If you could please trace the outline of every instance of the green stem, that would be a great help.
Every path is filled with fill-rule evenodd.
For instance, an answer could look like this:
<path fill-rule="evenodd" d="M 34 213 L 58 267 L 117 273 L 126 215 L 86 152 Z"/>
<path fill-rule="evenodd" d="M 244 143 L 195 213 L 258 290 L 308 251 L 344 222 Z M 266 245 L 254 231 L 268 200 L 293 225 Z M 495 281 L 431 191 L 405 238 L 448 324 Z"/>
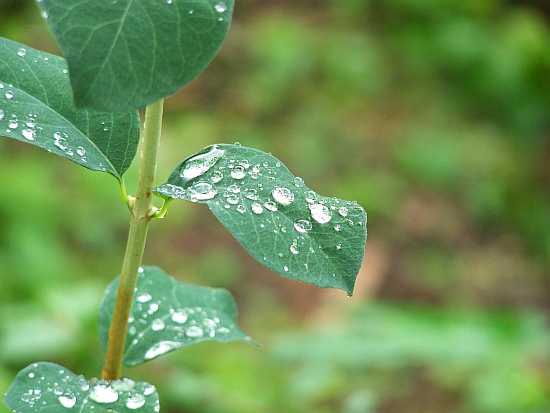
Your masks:
<path fill-rule="evenodd" d="M 128 320 L 131 310 L 138 273 L 142 260 L 147 235 L 148 225 L 152 217 L 154 209 L 152 202 L 152 191 L 155 178 L 158 149 L 160 140 L 163 106 L 163 100 L 147 106 L 145 114 L 145 121 L 141 141 L 142 145 L 141 154 L 141 159 L 136 197 L 129 203 L 131 214 L 131 220 L 126 251 L 124 259 L 110 331 L 106 358 L 101 377 L 106 380 L 114 380 L 120 377 L 121 372 L 128 326 Z"/>

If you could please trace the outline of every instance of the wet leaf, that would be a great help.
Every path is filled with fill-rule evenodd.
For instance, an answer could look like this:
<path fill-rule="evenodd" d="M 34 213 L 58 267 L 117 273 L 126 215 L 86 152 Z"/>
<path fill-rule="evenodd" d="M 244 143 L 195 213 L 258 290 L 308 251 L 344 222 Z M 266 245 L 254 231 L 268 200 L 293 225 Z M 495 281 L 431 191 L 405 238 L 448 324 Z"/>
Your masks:
<path fill-rule="evenodd" d="M 108 172 L 120 180 L 135 155 L 139 138 L 139 116 L 138 111 L 110 113 L 87 110 L 78 110 L 74 107 L 65 59 L 40 51 L 0 37 L 0 135 L 8 137 L 40 147 L 89 169 Z"/>
<path fill-rule="evenodd" d="M 158 395 L 154 386 L 145 382 L 136 382 L 126 378 L 113 381 L 107 381 L 96 379 L 86 380 L 82 375 L 77 375 L 57 364 L 45 362 L 32 364 L 19 372 L 4 398 L 6 405 L 15 412 L 22 413 L 76 412 L 83 413 L 106 413 L 138 411 L 142 413 L 156 413 L 160 410 Z"/>
<path fill-rule="evenodd" d="M 230 24 L 234 0 L 126 0 L 108 1 L 86 0 L 44 0 L 39 3 L 60 48 L 68 61 L 71 81 L 77 105 L 102 110 L 126 110 L 139 108 L 173 94 L 200 74 L 218 52 L 226 36 Z"/>
<path fill-rule="evenodd" d="M 155 193 L 161 197 L 207 203 L 213 213 L 255 259 L 277 273 L 286 277 L 324 287 L 340 288 L 352 294 L 357 274 L 362 262 L 366 240 L 366 212 L 356 202 L 320 196 L 306 186 L 301 178 L 295 176 L 277 159 L 271 155 L 258 150 L 237 145 L 220 144 L 207 147 L 181 162 L 170 175 L 166 183 L 155 189 Z"/>
<path fill-rule="evenodd" d="M 144 266 L 140 270 L 130 318 L 124 358 L 124 365 L 135 365 L 154 358 L 173 350 L 207 340 L 224 342 L 236 340 L 255 342 L 245 334 L 236 326 L 237 310 L 234 299 L 227 290 L 184 284 L 165 274 L 160 268 Z M 108 288 L 100 312 L 100 339 L 105 349 L 108 342 L 109 327 L 111 323 L 119 280 L 118 277 Z"/>

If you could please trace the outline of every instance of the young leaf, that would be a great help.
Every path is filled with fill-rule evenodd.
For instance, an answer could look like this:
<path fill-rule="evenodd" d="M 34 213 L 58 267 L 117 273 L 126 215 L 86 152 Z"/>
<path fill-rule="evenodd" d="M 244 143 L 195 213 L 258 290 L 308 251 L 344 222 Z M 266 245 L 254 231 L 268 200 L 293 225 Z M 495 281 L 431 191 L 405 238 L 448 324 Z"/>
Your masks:
<path fill-rule="evenodd" d="M 139 115 L 137 111 L 109 113 L 86 110 L 78 110 L 74 107 L 65 59 L 39 51 L 4 38 L 0 38 L 0 135 L 38 146 L 89 169 L 108 172 L 120 180 L 135 155 L 139 138 Z"/>
<path fill-rule="evenodd" d="M 160 268 L 144 266 L 140 268 L 130 319 L 123 363 L 127 365 L 136 365 L 157 357 L 170 351 L 206 340 L 213 340 L 223 342 L 240 340 L 256 343 L 236 326 L 237 310 L 234 299 L 227 290 L 184 284 L 165 274 Z M 100 311 L 100 340 L 106 349 L 109 338 L 109 330 L 112 318 L 119 280 L 118 277 L 107 289 Z"/>
<path fill-rule="evenodd" d="M 102 110 L 126 110 L 139 108 L 173 94 L 200 74 L 218 52 L 226 36 L 230 24 L 234 0 L 126 0 L 108 1 L 86 0 L 44 0 L 39 3 L 59 46 L 69 63 L 69 71 L 77 105 Z"/>
<path fill-rule="evenodd" d="M 356 277 L 362 262 L 366 240 L 366 212 L 355 202 L 320 196 L 305 186 L 302 179 L 294 176 L 282 163 L 270 154 L 238 145 L 220 144 L 207 147 L 181 162 L 170 175 L 166 183 L 155 189 L 157 195 L 166 199 L 175 198 L 207 203 L 213 213 L 255 259 L 277 273 L 286 277 L 324 287 L 340 288 L 352 294 Z"/>
<path fill-rule="evenodd" d="M 95 379 L 87 380 L 82 375 L 77 375 L 57 364 L 45 362 L 32 364 L 19 372 L 4 398 L 6 405 L 15 412 L 22 413 L 40 413 L 73 411 L 83 413 L 106 413 L 136 411 L 143 413 L 155 413 L 159 411 L 159 401 L 155 386 L 145 382 L 136 382 L 126 378 L 113 381 L 107 381 Z"/>

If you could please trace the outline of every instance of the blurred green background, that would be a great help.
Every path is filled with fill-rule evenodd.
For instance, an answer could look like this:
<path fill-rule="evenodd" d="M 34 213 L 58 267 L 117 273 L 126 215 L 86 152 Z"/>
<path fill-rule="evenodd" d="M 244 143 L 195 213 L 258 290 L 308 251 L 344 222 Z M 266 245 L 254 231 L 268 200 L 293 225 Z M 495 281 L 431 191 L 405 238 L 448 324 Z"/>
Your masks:
<path fill-rule="evenodd" d="M 124 371 L 126 375 L 158 385 L 163 413 L 246 413 L 250 412 L 389 413 L 546 413 L 550 411 L 550 7 L 548 0 L 279 0 L 265 1 L 237 0 L 232 28 L 223 49 L 203 75 L 167 101 L 158 181 L 164 179 L 179 161 L 207 144 L 235 141 L 271 152 L 320 194 L 357 200 L 369 213 L 369 240 L 355 295 L 350 300 L 343 291 L 323 290 L 276 276 L 251 259 L 201 204 L 173 203 L 167 218 L 151 225 L 145 261 L 186 282 L 227 288 L 237 297 L 241 328 L 265 346 L 259 349 L 243 343 L 203 343 Z M 18 370 L 35 361 L 54 361 L 88 377 L 99 376 L 104 358 L 97 337 L 97 315 L 104 288 L 119 273 L 129 218 L 113 178 L 81 168 L 23 143 L 0 138 L 0 394 L 5 392 Z M 0 35 L 56 54 L 55 46 L 32 0 L 0 0 Z M 130 193 L 135 186 L 137 162 L 125 177 Z"/>

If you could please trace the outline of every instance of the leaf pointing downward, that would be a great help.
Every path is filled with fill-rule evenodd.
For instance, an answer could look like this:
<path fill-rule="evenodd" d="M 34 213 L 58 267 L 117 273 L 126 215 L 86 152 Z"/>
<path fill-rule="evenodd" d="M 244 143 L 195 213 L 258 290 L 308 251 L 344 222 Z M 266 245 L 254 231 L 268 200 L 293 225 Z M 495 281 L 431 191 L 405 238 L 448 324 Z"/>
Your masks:
<path fill-rule="evenodd" d="M 135 155 L 139 138 L 139 116 L 138 111 L 109 113 L 86 110 L 78 110 L 74 107 L 65 59 L 40 51 L 0 37 L 0 135 L 8 137 L 40 147 L 89 169 L 108 172 L 120 180 Z"/>
<path fill-rule="evenodd" d="M 340 288 L 352 294 L 356 277 L 362 262 L 366 240 L 366 212 L 355 202 L 320 196 L 307 187 L 301 179 L 293 175 L 281 162 L 271 155 L 258 150 L 237 145 L 220 144 L 207 147 L 181 162 L 170 175 L 166 183 L 155 189 L 157 196 L 207 203 L 213 213 L 255 259 L 280 275 L 324 287 Z"/>

